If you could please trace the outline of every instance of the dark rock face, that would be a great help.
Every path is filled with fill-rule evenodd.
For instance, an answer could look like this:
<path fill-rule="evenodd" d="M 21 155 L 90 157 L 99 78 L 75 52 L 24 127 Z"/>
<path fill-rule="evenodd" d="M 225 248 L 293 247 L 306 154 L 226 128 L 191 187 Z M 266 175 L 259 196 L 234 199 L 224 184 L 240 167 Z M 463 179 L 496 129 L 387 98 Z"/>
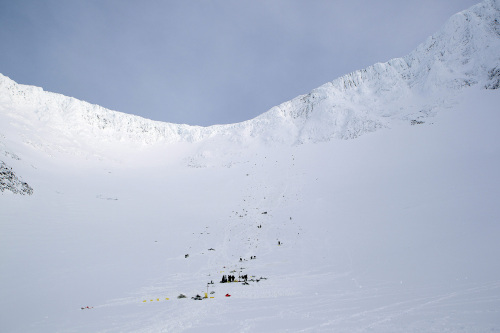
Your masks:
<path fill-rule="evenodd" d="M 12 168 L 7 165 L 2 161 L 0 161 L 0 191 L 4 192 L 4 191 L 8 190 L 16 194 L 27 195 L 33 195 L 33 188 L 25 182 L 21 181 L 15 174 L 12 170 Z"/>

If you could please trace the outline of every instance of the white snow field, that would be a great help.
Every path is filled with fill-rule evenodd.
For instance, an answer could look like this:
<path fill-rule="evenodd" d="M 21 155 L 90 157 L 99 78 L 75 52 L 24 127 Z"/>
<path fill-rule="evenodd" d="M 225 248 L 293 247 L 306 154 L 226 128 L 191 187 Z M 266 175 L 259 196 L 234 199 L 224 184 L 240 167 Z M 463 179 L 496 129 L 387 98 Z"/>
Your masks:
<path fill-rule="evenodd" d="M 20 85 L 0 74 L 0 332 L 500 332 L 500 0 L 487 0 L 452 17 L 442 29 L 407 56 L 346 75 L 244 123 L 201 127 L 156 122 L 106 109 L 31 86 Z M 248 275 L 248 286 L 241 282 L 219 283 L 223 275 Z"/>

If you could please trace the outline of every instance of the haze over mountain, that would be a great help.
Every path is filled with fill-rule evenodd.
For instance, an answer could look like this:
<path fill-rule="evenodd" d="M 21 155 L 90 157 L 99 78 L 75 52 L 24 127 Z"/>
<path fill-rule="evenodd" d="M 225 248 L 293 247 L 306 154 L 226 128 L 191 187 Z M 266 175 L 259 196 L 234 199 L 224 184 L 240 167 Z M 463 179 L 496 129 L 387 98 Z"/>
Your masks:
<path fill-rule="evenodd" d="M 52 332 L 56 331 L 99 332 L 243 331 L 430 332 L 452 331 L 479 332 L 500 330 L 499 232 L 500 144 L 498 129 L 500 97 L 500 0 L 487 0 L 451 17 L 444 27 L 406 56 L 350 73 L 242 123 L 204 127 L 159 122 L 110 110 L 36 87 L 21 85 L 0 74 L 0 218 L 1 222 L 0 329 L 7 332 Z M 251 283 L 218 283 L 223 274 L 248 274 Z M 205 292 L 208 298 L 199 301 L 188 298 Z M 176 299 L 183 292 L 188 299 Z"/>

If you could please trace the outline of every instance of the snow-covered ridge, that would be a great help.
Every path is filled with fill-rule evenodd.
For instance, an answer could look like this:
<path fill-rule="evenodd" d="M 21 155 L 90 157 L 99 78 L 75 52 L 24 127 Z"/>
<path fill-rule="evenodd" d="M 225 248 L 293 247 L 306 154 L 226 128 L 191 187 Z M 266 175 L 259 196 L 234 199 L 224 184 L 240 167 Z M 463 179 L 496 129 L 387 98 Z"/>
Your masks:
<path fill-rule="evenodd" d="M 467 10 L 452 16 L 440 31 L 430 37 L 407 56 L 380 63 L 341 77 L 318 88 L 307 94 L 281 104 L 253 119 L 235 124 L 201 127 L 155 121 L 106 109 L 102 107 L 58 94 L 46 92 L 41 88 L 19 84 L 0 74 L 0 112 L 17 123 L 48 126 L 51 130 L 74 140 L 84 140 L 91 137 L 106 141 L 123 141 L 148 144 L 157 143 L 196 142 L 213 137 L 221 136 L 233 141 L 243 141 L 249 138 L 258 138 L 264 141 L 292 144 L 354 138 L 382 127 L 388 127 L 392 120 L 417 121 L 434 114 L 436 110 L 465 87 L 476 85 L 493 90 L 500 87 L 500 0 L 486 0 Z"/>

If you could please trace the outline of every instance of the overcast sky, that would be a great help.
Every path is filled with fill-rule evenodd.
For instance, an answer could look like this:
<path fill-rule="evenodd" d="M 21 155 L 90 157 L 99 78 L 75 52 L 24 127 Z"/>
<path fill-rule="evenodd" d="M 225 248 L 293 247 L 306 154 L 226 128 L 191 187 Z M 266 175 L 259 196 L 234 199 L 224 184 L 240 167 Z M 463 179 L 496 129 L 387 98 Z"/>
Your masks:
<path fill-rule="evenodd" d="M 475 4 L 480 0 L 211 0 L 12 0 L 0 0 L 0 72 L 19 83 L 40 86 L 46 90 L 70 96 L 115 110 L 156 120 L 202 126 L 239 122 L 253 118 L 271 108 L 352 71 L 407 54 L 442 26 L 450 16 Z"/>

